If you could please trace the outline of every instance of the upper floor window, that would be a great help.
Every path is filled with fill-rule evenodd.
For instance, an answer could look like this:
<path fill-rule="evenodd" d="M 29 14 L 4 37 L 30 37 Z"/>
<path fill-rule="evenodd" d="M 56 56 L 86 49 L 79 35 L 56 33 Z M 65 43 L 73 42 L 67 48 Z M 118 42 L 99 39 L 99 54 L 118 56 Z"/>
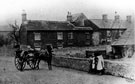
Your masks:
<path fill-rule="evenodd" d="M 41 40 L 41 34 L 39 33 L 34 33 L 34 40 Z"/>
<path fill-rule="evenodd" d="M 86 35 L 86 39 L 90 39 L 90 34 L 91 33 L 87 32 L 84 34 Z"/>
<path fill-rule="evenodd" d="M 68 39 L 73 39 L 73 32 L 69 32 L 71 33 L 68 33 Z"/>
<path fill-rule="evenodd" d="M 63 40 L 63 32 L 57 32 L 57 39 L 59 40 Z"/>

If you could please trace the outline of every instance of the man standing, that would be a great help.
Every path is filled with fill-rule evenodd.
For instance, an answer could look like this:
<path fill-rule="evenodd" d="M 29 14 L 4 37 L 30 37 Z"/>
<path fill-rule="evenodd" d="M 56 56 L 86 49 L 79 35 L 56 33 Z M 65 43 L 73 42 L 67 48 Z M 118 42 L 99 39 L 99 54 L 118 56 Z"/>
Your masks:
<path fill-rule="evenodd" d="M 52 70 L 52 64 L 51 66 L 52 58 L 52 51 L 53 53 L 52 46 L 51 45 L 47 45 L 47 51 L 49 55 L 48 62 L 48 66 L 49 70 Z"/>

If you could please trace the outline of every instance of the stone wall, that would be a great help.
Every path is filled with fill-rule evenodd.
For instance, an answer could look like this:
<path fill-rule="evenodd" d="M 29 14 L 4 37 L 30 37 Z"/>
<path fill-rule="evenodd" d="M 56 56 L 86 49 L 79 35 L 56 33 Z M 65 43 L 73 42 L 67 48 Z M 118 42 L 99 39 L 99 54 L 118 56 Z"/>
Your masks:
<path fill-rule="evenodd" d="M 111 75 L 123 77 L 135 80 L 135 76 L 134 72 L 135 74 L 135 70 L 134 68 L 135 66 L 131 64 L 121 62 L 117 61 L 115 61 L 105 60 L 105 73 L 107 74 L 111 74 Z M 79 70 L 88 72 L 89 68 L 89 63 L 87 58 L 83 58 L 69 57 L 53 57 L 53 65 L 56 66 L 69 68 Z"/>
<path fill-rule="evenodd" d="M 87 59 L 86 58 L 82 58 L 70 57 L 53 57 L 53 65 L 61 67 L 65 67 L 79 70 L 84 71 L 88 71 L 89 69 L 89 63 Z"/>

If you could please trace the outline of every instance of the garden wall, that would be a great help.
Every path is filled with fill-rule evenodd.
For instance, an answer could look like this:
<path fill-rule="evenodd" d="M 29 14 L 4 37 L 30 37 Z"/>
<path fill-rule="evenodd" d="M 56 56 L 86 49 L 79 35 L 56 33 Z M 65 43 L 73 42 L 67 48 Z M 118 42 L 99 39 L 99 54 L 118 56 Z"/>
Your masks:
<path fill-rule="evenodd" d="M 135 71 L 134 66 L 135 68 L 135 66 L 131 64 L 125 63 L 124 63 L 117 61 L 105 60 L 105 70 L 106 68 L 105 73 L 107 74 L 111 74 L 111 75 L 123 77 L 135 80 L 135 73 L 134 75 Z M 56 56 L 58 57 L 53 57 L 53 65 L 56 66 L 69 68 L 79 70 L 88 72 L 89 68 L 89 63 L 87 58 L 83 58 L 69 57 L 64 57 L 58 56 L 60 57 Z"/>

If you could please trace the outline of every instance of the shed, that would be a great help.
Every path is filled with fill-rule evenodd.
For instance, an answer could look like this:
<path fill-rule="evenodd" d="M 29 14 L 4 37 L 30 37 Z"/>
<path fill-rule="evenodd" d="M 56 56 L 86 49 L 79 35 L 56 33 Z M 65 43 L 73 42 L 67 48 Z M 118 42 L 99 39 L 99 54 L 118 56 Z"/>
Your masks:
<path fill-rule="evenodd" d="M 132 57 L 133 53 L 134 55 L 135 47 L 135 36 L 134 32 L 135 32 L 133 25 L 132 27 L 128 28 L 124 33 L 119 39 L 115 41 L 111 44 L 113 52 L 115 55 L 116 56 L 121 57 L 119 58 L 126 57 Z"/>

